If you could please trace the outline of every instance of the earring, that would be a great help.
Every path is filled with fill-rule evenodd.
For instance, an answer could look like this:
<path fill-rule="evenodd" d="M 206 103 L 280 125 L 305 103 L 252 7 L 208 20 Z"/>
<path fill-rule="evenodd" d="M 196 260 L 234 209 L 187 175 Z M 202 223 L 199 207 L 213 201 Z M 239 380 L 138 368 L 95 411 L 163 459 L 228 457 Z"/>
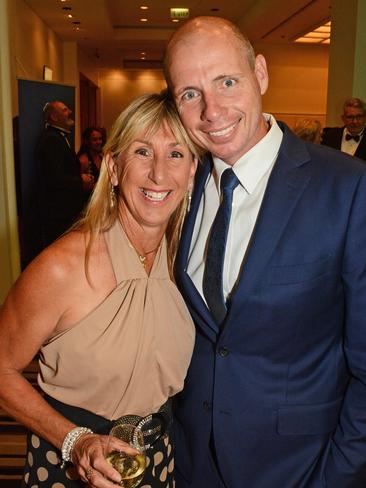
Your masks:
<path fill-rule="evenodd" d="M 115 208 L 116 204 L 116 191 L 115 187 L 111 182 L 110 191 L 110 209 L 111 211 Z"/>
<path fill-rule="evenodd" d="M 192 188 L 190 188 L 187 190 L 186 197 L 186 213 L 189 213 L 191 206 L 192 192 Z"/>

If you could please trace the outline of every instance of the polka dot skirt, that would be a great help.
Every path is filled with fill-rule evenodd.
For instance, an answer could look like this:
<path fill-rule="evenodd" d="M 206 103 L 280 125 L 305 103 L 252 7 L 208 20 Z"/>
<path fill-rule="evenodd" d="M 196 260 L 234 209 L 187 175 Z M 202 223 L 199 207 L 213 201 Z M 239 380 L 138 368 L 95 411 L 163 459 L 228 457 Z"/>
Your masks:
<path fill-rule="evenodd" d="M 61 454 L 52 445 L 30 432 L 27 441 L 27 454 L 23 480 L 22 484 L 22 488 L 79 488 L 86 486 L 79 478 L 74 467 L 70 464 L 63 469 L 60 468 Z M 175 488 L 173 476 L 174 464 L 173 450 L 168 433 L 146 452 L 147 458 L 147 465 L 144 478 L 139 486 L 142 488 Z"/>

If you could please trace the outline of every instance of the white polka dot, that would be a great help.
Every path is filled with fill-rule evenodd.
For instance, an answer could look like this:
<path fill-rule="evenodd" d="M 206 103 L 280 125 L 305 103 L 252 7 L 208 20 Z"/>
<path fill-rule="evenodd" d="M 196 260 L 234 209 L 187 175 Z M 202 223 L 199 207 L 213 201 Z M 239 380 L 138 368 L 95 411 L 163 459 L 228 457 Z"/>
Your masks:
<path fill-rule="evenodd" d="M 64 484 L 57 482 L 53 484 L 52 484 L 51 488 L 66 488 Z"/>
<path fill-rule="evenodd" d="M 160 452 L 155 453 L 154 456 L 154 466 L 156 466 L 158 465 L 162 462 L 164 458 L 163 453 L 159 451 Z"/>
<path fill-rule="evenodd" d="M 41 467 L 37 469 L 37 475 L 39 480 L 41 481 L 45 481 L 48 477 L 49 475 L 47 469 L 43 467 Z"/>
<path fill-rule="evenodd" d="M 39 437 L 33 434 L 31 437 L 31 442 L 32 446 L 36 449 L 40 446 L 40 441 Z"/>
<path fill-rule="evenodd" d="M 172 447 L 170 443 L 167 447 L 167 456 L 169 457 L 171 453 L 172 449 Z"/>
<path fill-rule="evenodd" d="M 50 464 L 57 465 L 60 461 L 60 459 L 58 457 L 56 452 L 51 450 L 46 453 L 46 457 Z"/>
<path fill-rule="evenodd" d="M 26 484 L 28 484 L 29 478 L 30 473 L 29 472 L 24 475 L 24 480 Z"/>
<path fill-rule="evenodd" d="M 169 442 L 169 437 L 167 434 L 164 438 L 164 443 L 166 447 L 168 446 Z"/>
<path fill-rule="evenodd" d="M 168 466 L 168 472 L 171 473 L 173 472 L 174 468 L 174 457 L 170 462 Z"/>
<path fill-rule="evenodd" d="M 146 456 L 146 468 L 149 466 L 150 462 L 150 457 Z M 142 486 L 141 488 L 143 488 Z"/>
<path fill-rule="evenodd" d="M 168 474 L 167 467 L 164 467 L 161 473 L 160 477 L 160 481 L 162 481 L 162 482 L 166 481 L 167 477 L 167 472 Z"/>
<path fill-rule="evenodd" d="M 29 451 L 28 454 L 28 463 L 31 468 L 33 465 L 33 456 L 32 452 Z"/>

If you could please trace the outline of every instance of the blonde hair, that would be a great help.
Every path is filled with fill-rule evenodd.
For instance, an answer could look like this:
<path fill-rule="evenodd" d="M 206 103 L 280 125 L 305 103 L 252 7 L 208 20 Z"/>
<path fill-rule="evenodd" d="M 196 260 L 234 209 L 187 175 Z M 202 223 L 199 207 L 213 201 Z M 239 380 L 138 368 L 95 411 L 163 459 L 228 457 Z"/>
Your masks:
<path fill-rule="evenodd" d="M 104 149 L 105 156 L 102 165 L 98 181 L 85 211 L 84 217 L 76 224 L 75 228 L 90 232 L 87 246 L 85 262 L 87 276 L 87 270 L 91 247 L 98 235 L 107 230 L 114 224 L 118 217 L 119 208 L 118 201 L 118 195 L 123 196 L 123 182 L 125 171 L 124 167 L 119 168 L 120 172 L 119 179 L 120 184 L 116 187 L 112 186 L 106 161 L 106 157 L 110 156 L 117 162 L 120 155 L 127 151 L 137 134 L 143 132 L 147 138 L 155 133 L 166 123 L 179 143 L 188 147 L 193 157 L 199 158 L 201 153 L 199 148 L 190 140 L 181 122 L 177 111 L 173 102 L 165 90 L 159 94 L 150 94 L 141 96 L 131 103 L 119 116 L 115 122 Z M 186 212 L 187 202 L 183 199 L 171 216 L 165 233 L 167 241 L 169 271 L 172 277 L 174 261 L 178 245 L 182 223 Z M 111 207 L 111 197 L 116 196 L 116 204 Z"/>
<path fill-rule="evenodd" d="M 307 141 L 316 143 L 320 141 L 321 128 L 321 124 L 318 120 L 312 119 L 304 119 L 302 120 L 298 120 L 295 125 L 294 130 L 295 134 L 302 139 Z"/>

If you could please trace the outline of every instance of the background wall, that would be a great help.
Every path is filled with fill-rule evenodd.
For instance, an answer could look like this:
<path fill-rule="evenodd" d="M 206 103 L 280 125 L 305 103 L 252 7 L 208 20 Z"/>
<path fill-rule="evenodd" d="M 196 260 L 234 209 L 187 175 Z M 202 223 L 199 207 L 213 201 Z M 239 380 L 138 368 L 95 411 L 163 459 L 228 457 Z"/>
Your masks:
<path fill-rule="evenodd" d="M 18 114 L 17 86 L 16 81 L 16 77 L 32 80 L 43 80 L 43 66 L 46 65 L 53 70 L 53 81 L 63 82 L 63 43 L 51 29 L 21 0 L 13 0 L 8 2 L 9 7 L 11 60 L 12 86 L 12 104 L 13 116 Z"/>
<path fill-rule="evenodd" d="M 100 72 L 99 82 L 100 80 L 101 106 L 101 125 L 105 127 L 109 131 L 115 120 L 121 111 L 135 98 L 145 93 L 159 92 L 166 87 L 165 79 L 161 70 L 104 70 Z"/>
<path fill-rule="evenodd" d="M 325 121 L 327 94 L 328 66 L 329 50 L 327 46 L 313 46 L 300 44 L 284 45 L 275 45 L 261 44 L 254 46 L 256 53 L 261 53 L 266 57 L 269 74 L 269 88 L 263 99 L 263 105 L 264 111 L 274 114 L 278 119 L 282 120 L 292 127 L 298 118 L 317 118 L 323 125 Z"/>

